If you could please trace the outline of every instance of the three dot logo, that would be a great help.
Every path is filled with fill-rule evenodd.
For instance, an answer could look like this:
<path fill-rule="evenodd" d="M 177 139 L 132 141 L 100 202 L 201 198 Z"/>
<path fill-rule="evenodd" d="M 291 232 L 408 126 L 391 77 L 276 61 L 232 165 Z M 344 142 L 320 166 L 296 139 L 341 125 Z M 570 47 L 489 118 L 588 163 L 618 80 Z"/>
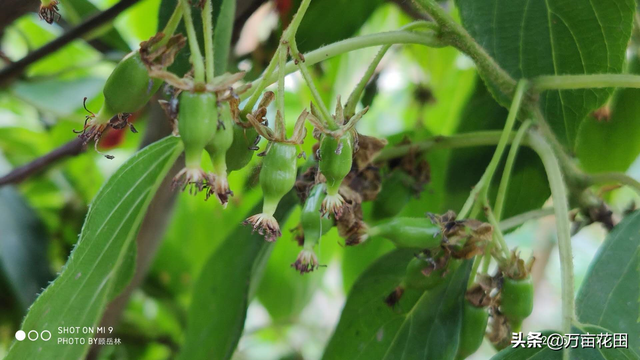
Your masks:
<path fill-rule="evenodd" d="M 22 330 L 18 330 L 15 335 L 16 340 L 21 341 L 25 340 L 25 338 L 27 338 L 31 341 L 35 341 L 39 339 L 43 340 L 44 341 L 49 341 L 51 338 L 51 332 L 47 330 L 42 330 L 44 331 L 39 332 L 35 330 L 30 330 L 27 334 L 26 332 Z"/>
<path fill-rule="evenodd" d="M 26 337 L 26 333 L 22 330 L 18 330 L 15 335 L 16 340 L 21 341 L 23 341 Z"/>

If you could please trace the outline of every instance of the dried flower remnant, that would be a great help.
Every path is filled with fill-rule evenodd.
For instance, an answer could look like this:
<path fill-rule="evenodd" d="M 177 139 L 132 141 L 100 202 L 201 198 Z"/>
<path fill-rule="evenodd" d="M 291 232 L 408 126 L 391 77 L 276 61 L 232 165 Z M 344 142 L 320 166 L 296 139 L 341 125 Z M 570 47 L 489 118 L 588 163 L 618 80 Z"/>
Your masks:
<path fill-rule="evenodd" d="M 83 145 L 87 145 L 90 141 L 94 141 L 94 148 L 96 152 L 103 155 L 108 159 L 113 159 L 114 156 L 100 152 L 98 149 L 98 145 L 101 138 L 104 133 L 108 128 L 112 128 L 118 130 L 122 129 L 128 126 L 133 133 L 138 133 L 133 124 L 129 123 L 130 113 L 122 113 L 114 115 L 109 121 L 105 122 L 96 120 L 96 115 L 86 107 L 86 102 L 87 98 L 85 97 L 83 101 L 83 108 L 90 114 L 86 115 L 84 125 L 82 130 L 73 130 L 74 133 L 79 134 L 78 136 L 82 141 Z"/>
<path fill-rule="evenodd" d="M 41 0 L 40 8 L 38 13 L 40 18 L 49 24 L 51 24 L 55 21 L 59 21 L 60 17 L 58 5 L 59 5 L 59 1 L 55 0 Z"/>
<path fill-rule="evenodd" d="M 295 262 L 291 266 L 297 271 L 303 274 L 311 272 L 323 265 L 319 265 L 317 257 L 315 253 L 312 249 L 303 249 L 299 254 Z"/>

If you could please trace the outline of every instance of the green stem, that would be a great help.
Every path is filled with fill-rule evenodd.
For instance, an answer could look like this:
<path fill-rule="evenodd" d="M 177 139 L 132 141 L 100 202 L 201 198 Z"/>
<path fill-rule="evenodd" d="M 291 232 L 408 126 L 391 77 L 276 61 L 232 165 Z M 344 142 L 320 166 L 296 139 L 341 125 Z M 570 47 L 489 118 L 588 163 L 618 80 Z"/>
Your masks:
<path fill-rule="evenodd" d="M 182 18 L 183 12 L 182 5 L 178 4 L 175 9 L 164 28 L 162 32 L 164 36 L 158 43 L 154 48 L 154 50 L 167 44 L 167 43 L 171 37 L 175 32 Z"/>
<path fill-rule="evenodd" d="M 278 80 L 277 84 L 276 105 L 277 112 L 280 119 L 276 119 L 275 131 L 278 137 L 283 141 L 286 136 L 286 130 L 284 98 L 285 93 L 285 79 L 286 73 L 284 68 L 286 63 L 287 57 L 287 53 L 284 48 L 277 52 L 278 60 Z"/>
<path fill-rule="evenodd" d="M 287 28 L 283 33 L 282 38 L 288 40 L 295 40 L 295 36 L 302 20 L 310 4 L 311 0 L 302 0 L 295 15 L 293 17 Z"/>
<path fill-rule="evenodd" d="M 574 291 L 573 260 L 571 244 L 570 223 L 568 212 L 567 190 L 562 177 L 561 169 L 553 149 L 542 135 L 536 131 L 530 131 L 528 137 L 532 148 L 537 152 L 541 159 L 545 168 L 548 178 L 551 190 L 555 212 L 559 252 L 560 258 L 562 283 L 562 331 L 568 334 L 571 330 L 571 324 L 574 317 Z M 564 354 L 566 359 L 568 354 Z"/>
<path fill-rule="evenodd" d="M 488 199 L 485 197 L 483 200 L 484 208 L 487 219 L 494 229 L 493 236 L 497 240 L 497 244 L 502 251 L 506 259 L 508 259 L 510 255 L 509 252 L 509 248 L 507 243 L 501 230 L 498 222 L 488 202 Z"/>
<path fill-rule="evenodd" d="M 276 68 L 276 66 L 278 63 L 279 54 L 282 50 L 282 45 L 279 45 L 271 60 L 269 64 L 260 78 L 252 83 L 252 92 L 251 96 L 247 101 L 242 111 L 245 116 L 249 113 L 252 112 L 255 105 L 259 99 L 262 94 L 263 90 L 270 84 L 270 78 Z"/>
<path fill-rule="evenodd" d="M 192 18 L 191 7 L 188 0 L 180 0 L 183 11 L 183 16 L 187 33 L 188 40 L 191 53 L 191 58 L 194 69 L 194 78 L 195 82 L 203 83 L 205 80 L 204 64 L 196 35 L 195 29 Z"/>
<path fill-rule="evenodd" d="M 640 75 L 622 74 L 593 74 L 591 75 L 564 75 L 542 76 L 537 77 L 531 80 L 533 90 L 540 92 L 547 90 L 562 90 L 573 89 L 596 88 L 640 88 Z"/>
<path fill-rule="evenodd" d="M 212 0 L 206 0 L 204 7 L 201 13 L 204 32 L 205 58 L 205 64 L 206 78 L 207 82 L 211 83 L 214 78 L 214 50 L 213 39 Z"/>
<path fill-rule="evenodd" d="M 587 175 L 588 181 L 592 184 L 616 183 L 628 186 L 640 194 L 640 182 L 630 177 L 623 173 L 619 172 L 606 172 L 608 173 L 589 174 Z"/>
<path fill-rule="evenodd" d="M 589 186 L 586 176 L 576 165 L 574 160 L 566 153 L 563 146 L 556 137 L 553 131 L 545 120 L 538 106 L 532 113 L 534 117 L 534 122 L 538 128 L 538 130 L 549 142 L 559 161 L 567 182 L 570 188 L 583 189 Z"/>
<path fill-rule="evenodd" d="M 507 119 L 499 141 L 493 156 L 483 175 L 477 184 L 472 190 L 468 198 L 458 216 L 460 219 L 464 219 L 468 214 L 479 195 L 484 198 L 487 193 L 495 171 L 498 165 L 507 144 L 518 114 L 524 93 L 528 84 L 526 80 L 520 80 L 517 86 Z"/>
<path fill-rule="evenodd" d="M 520 144 L 527 130 L 531 124 L 531 120 L 526 120 L 518 130 L 510 148 L 501 180 L 496 198 L 494 209 L 495 216 L 499 220 L 501 219 L 506 195 L 512 171 Z"/>
<path fill-rule="evenodd" d="M 482 274 L 487 274 L 490 266 L 492 257 L 491 255 L 491 251 L 493 246 L 493 242 L 491 242 L 486 245 L 484 252 L 485 251 L 483 258 L 482 271 L 481 269 Z"/>
<path fill-rule="evenodd" d="M 251 112 L 261 95 L 263 90 L 270 84 L 273 83 L 272 76 L 278 62 L 278 54 L 286 49 L 282 41 L 279 44 L 277 49 L 269 64 L 260 78 L 254 81 L 249 92 L 251 96 L 243 108 L 243 115 Z M 282 39 L 288 42 L 290 37 L 295 37 L 295 35 L 303 17 L 309 5 L 310 0 L 304 0 L 300 5 L 297 11 L 289 25 L 283 34 Z M 291 64 L 296 62 L 292 62 L 288 64 L 287 70 L 287 74 L 293 72 Z"/>
<path fill-rule="evenodd" d="M 430 30 L 417 33 L 409 31 L 393 31 L 355 37 L 333 43 L 310 52 L 305 55 L 305 65 L 310 66 L 330 58 L 342 54 L 364 48 L 389 44 L 418 44 L 433 47 L 441 47 L 445 45 L 438 39 L 435 31 Z M 277 81 L 277 76 L 268 72 L 269 67 L 262 76 L 254 81 L 251 87 L 248 91 L 241 95 L 242 100 L 248 97 L 255 97 L 254 93 L 258 93 L 257 98 L 259 98 L 261 91 L 267 86 Z M 298 69 L 294 61 L 290 61 L 286 66 L 286 73 L 292 73 Z"/>
<path fill-rule="evenodd" d="M 446 149 L 496 145 L 500 140 L 502 131 L 482 131 L 458 134 L 447 136 L 437 136 L 419 141 L 411 144 L 385 148 L 376 156 L 374 161 L 384 161 L 401 157 L 411 152 L 419 153 L 435 149 Z M 508 141 L 514 138 L 514 134 L 510 134 Z"/>
<path fill-rule="evenodd" d="M 334 130 L 338 128 L 334 120 L 323 101 L 319 93 L 307 68 L 304 57 L 300 53 L 297 47 L 296 38 L 296 34 L 299 26 L 307 10 L 311 0 L 302 0 L 298 10 L 292 20 L 282 37 L 282 42 L 288 44 L 293 59 L 311 92 L 312 96 L 317 104 L 322 116 L 331 129 Z"/>
<path fill-rule="evenodd" d="M 335 130 L 338 129 L 338 126 L 324 103 L 321 96 L 316 87 L 305 63 L 302 59 L 298 50 L 295 40 L 291 40 L 289 44 L 291 49 L 292 57 L 297 60 L 297 65 L 303 78 L 305 81 L 320 111 L 323 118 L 324 122 L 326 122 L 331 130 Z"/>
<path fill-rule="evenodd" d="M 509 96 L 513 93 L 516 86 L 516 81 L 504 70 L 499 65 L 473 38 L 463 27 L 444 11 L 444 9 L 433 0 L 413 0 L 417 5 L 422 8 L 440 25 L 442 38 L 449 44 L 455 47 L 473 59 L 481 75 L 499 88 L 501 92 Z"/>
<path fill-rule="evenodd" d="M 476 256 L 473 263 L 471 273 L 470 273 L 468 281 L 467 288 L 470 288 L 473 284 L 475 280 L 476 274 L 481 262 L 482 257 L 480 256 Z"/>
<path fill-rule="evenodd" d="M 372 61 L 362 77 L 350 95 L 348 100 L 345 106 L 344 113 L 346 119 L 350 118 L 355 114 L 355 110 L 362 94 L 366 86 L 372 77 L 381 60 L 392 45 L 388 44 L 383 46 L 382 46 Z M 438 29 L 437 25 L 432 22 L 424 21 L 415 21 L 404 26 L 399 30 L 411 30 L 419 28 L 427 28 L 435 31 Z"/>
<path fill-rule="evenodd" d="M 499 224 L 500 229 L 504 232 L 511 229 L 521 225 L 526 222 L 530 220 L 538 219 L 546 216 L 553 215 L 555 210 L 551 207 L 547 207 L 549 208 L 544 208 L 533 210 L 523 213 L 517 215 L 501 221 Z"/>
<path fill-rule="evenodd" d="M 366 86 L 374 74 L 377 67 L 384 56 L 389 49 L 390 49 L 391 45 L 383 45 L 380 49 L 366 70 L 364 74 L 356 86 L 351 93 L 345 105 L 344 114 L 347 119 L 351 117 L 355 114 L 355 110 L 361 96 Z"/>

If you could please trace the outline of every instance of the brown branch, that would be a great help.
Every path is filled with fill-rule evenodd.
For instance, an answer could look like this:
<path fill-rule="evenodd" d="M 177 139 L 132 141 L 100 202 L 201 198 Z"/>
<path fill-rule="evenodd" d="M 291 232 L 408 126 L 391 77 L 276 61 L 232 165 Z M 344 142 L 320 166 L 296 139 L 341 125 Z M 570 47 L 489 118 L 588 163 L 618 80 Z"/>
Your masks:
<path fill-rule="evenodd" d="M 6 67 L 0 71 L 0 86 L 4 86 L 13 79 L 22 74 L 28 66 L 42 58 L 47 56 L 55 52 L 76 39 L 96 29 L 112 20 L 119 14 L 139 1 L 140 0 L 122 0 L 110 8 L 93 16 L 87 18 L 75 27 L 66 32 L 61 36 L 27 55 L 23 58 Z"/>
<path fill-rule="evenodd" d="M 68 157 L 76 156 L 82 153 L 86 150 L 86 146 L 83 144 L 83 140 L 79 138 L 75 138 L 75 139 L 65 144 L 43 156 L 38 158 L 27 164 L 15 169 L 9 173 L 1 177 L 0 178 L 0 187 L 4 185 L 20 183 L 29 177 L 33 175 L 41 172 L 53 164 Z"/>

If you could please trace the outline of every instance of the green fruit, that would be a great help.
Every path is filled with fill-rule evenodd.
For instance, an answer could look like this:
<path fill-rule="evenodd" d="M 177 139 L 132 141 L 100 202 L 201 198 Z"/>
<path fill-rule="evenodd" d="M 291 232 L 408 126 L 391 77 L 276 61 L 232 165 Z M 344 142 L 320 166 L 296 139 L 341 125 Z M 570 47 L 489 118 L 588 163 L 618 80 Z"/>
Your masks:
<path fill-rule="evenodd" d="M 523 320 L 529 316 L 533 310 L 534 289 L 532 280 L 530 276 L 523 279 L 518 280 L 507 277 L 504 277 L 501 290 L 500 311 L 509 321 L 513 331 L 519 331 Z"/>
<path fill-rule="evenodd" d="M 234 135 L 232 114 L 228 102 L 223 102 L 218 106 L 220 125 L 211 141 L 207 144 L 206 149 L 209 152 L 214 170 L 214 174 L 219 175 L 226 175 L 227 170 L 226 159 L 226 155 L 233 142 Z"/>
<path fill-rule="evenodd" d="M 227 169 L 229 172 L 239 170 L 245 167 L 251 160 L 254 153 L 253 147 L 255 146 L 256 140 L 258 138 L 258 134 L 254 127 L 245 128 L 234 123 L 233 126 L 233 141 L 229 149 L 226 154 L 226 159 Z"/>
<path fill-rule="evenodd" d="M 441 238 L 439 234 L 440 228 L 432 223 L 428 218 L 409 218 L 399 217 L 379 224 L 373 227 L 368 230 L 368 237 L 381 236 L 393 242 L 397 247 L 406 248 L 432 249 L 440 246 L 441 242 Z"/>
<path fill-rule="evenodd" d="M 139 52 L 135 51 L 127 55 L 115 68 L 107 80 L 103 89 L 105 100 L 103 107 L 105 113 L 109 113 L 113 115 L 121 113 L 132 113 L 143 107 L 162 84 L 161 80 L 150 78 L 147 69 L 141 59 Z"/>
<path fill-rule="evenodd" d="M 456 356 L 456 360 L 461 360 L 466 358 L 476 352 L 483 342 L 488 321 L 488 313 L 485 308 L 472 305 L 469 301 L 465 300 L 464 303 L 462 325 L 460 336 L 460 342 Z"/>
<path fill-rule="evenodd" d="M 373 203 L 372 214 L 372 218 L 376 221 L 393 217 L 400 213 L 410 200 L 413 194 L 411 187 L 415 180 L 405 172 L 401 170 L 396 170 L 391 172 L 390 176 L 383 181 L 381 190 Z"/>
<path fill-rule="evenodd" d="M 179 106 L 178 123 L 179 132 L 185 149 L 185 160 L 187 168 L 200 168 L 202 152 L 207 144 L 209 143 L 216 133 L 218 122 L 218 113 L 216 103 L 216 96 L 211 93 L 196 93 L 185 91 L 180 94 Z"/>
<path fill-rule="evenodd" d="M 406 287 L 422 290 L 428 290 L 443 282 L 447 275 L 452 273 L 459 266 L 460 261 L 453 259 L 449 259 L 443 267 L 435 269 L 433 268 L 435 264 L 439 263 L 438 259 L 427 259 L 419 257 L 414 257 L 407 266 L 403 282 Z M 428 275 L 423 271 L 429 268 L 434 269 Z"/>
<path fill-rule="evenodd" d="M 327 187 L 327 193 L 330 195 L 337 195 L 342 181 L 351 170 L 353 158 L 353 142 L 351 134 L 348 133 L 338 139 L 328 135 L 323 135 L 320 145 L 319 152 L 320 156 L 319 169 L 326 179 Z"/>
<path fill-rule="evenodd" d="M 305 247 L 313 247 L 323 235 L 331 229 L 333 222 L 330 218 L 322 216 L 320 212 L 321 205 L 326 195 L 325 192 L 325 184 L 316 184 L 311 190 L 303 206 L 301 216 L 301 223 L 303 230 Z"/>
<path fill-rule="evenodd" d="M 263 193 L 263 213 L 273 215 L 281 198 L 289 192 L 293 188 L 296 178 L 296 161 L 298 153 L 296 145 L 290 144 L 273 142 L 270 148 L 264 158 L 262 167 L 259 178 L 260 183 Z"/>

